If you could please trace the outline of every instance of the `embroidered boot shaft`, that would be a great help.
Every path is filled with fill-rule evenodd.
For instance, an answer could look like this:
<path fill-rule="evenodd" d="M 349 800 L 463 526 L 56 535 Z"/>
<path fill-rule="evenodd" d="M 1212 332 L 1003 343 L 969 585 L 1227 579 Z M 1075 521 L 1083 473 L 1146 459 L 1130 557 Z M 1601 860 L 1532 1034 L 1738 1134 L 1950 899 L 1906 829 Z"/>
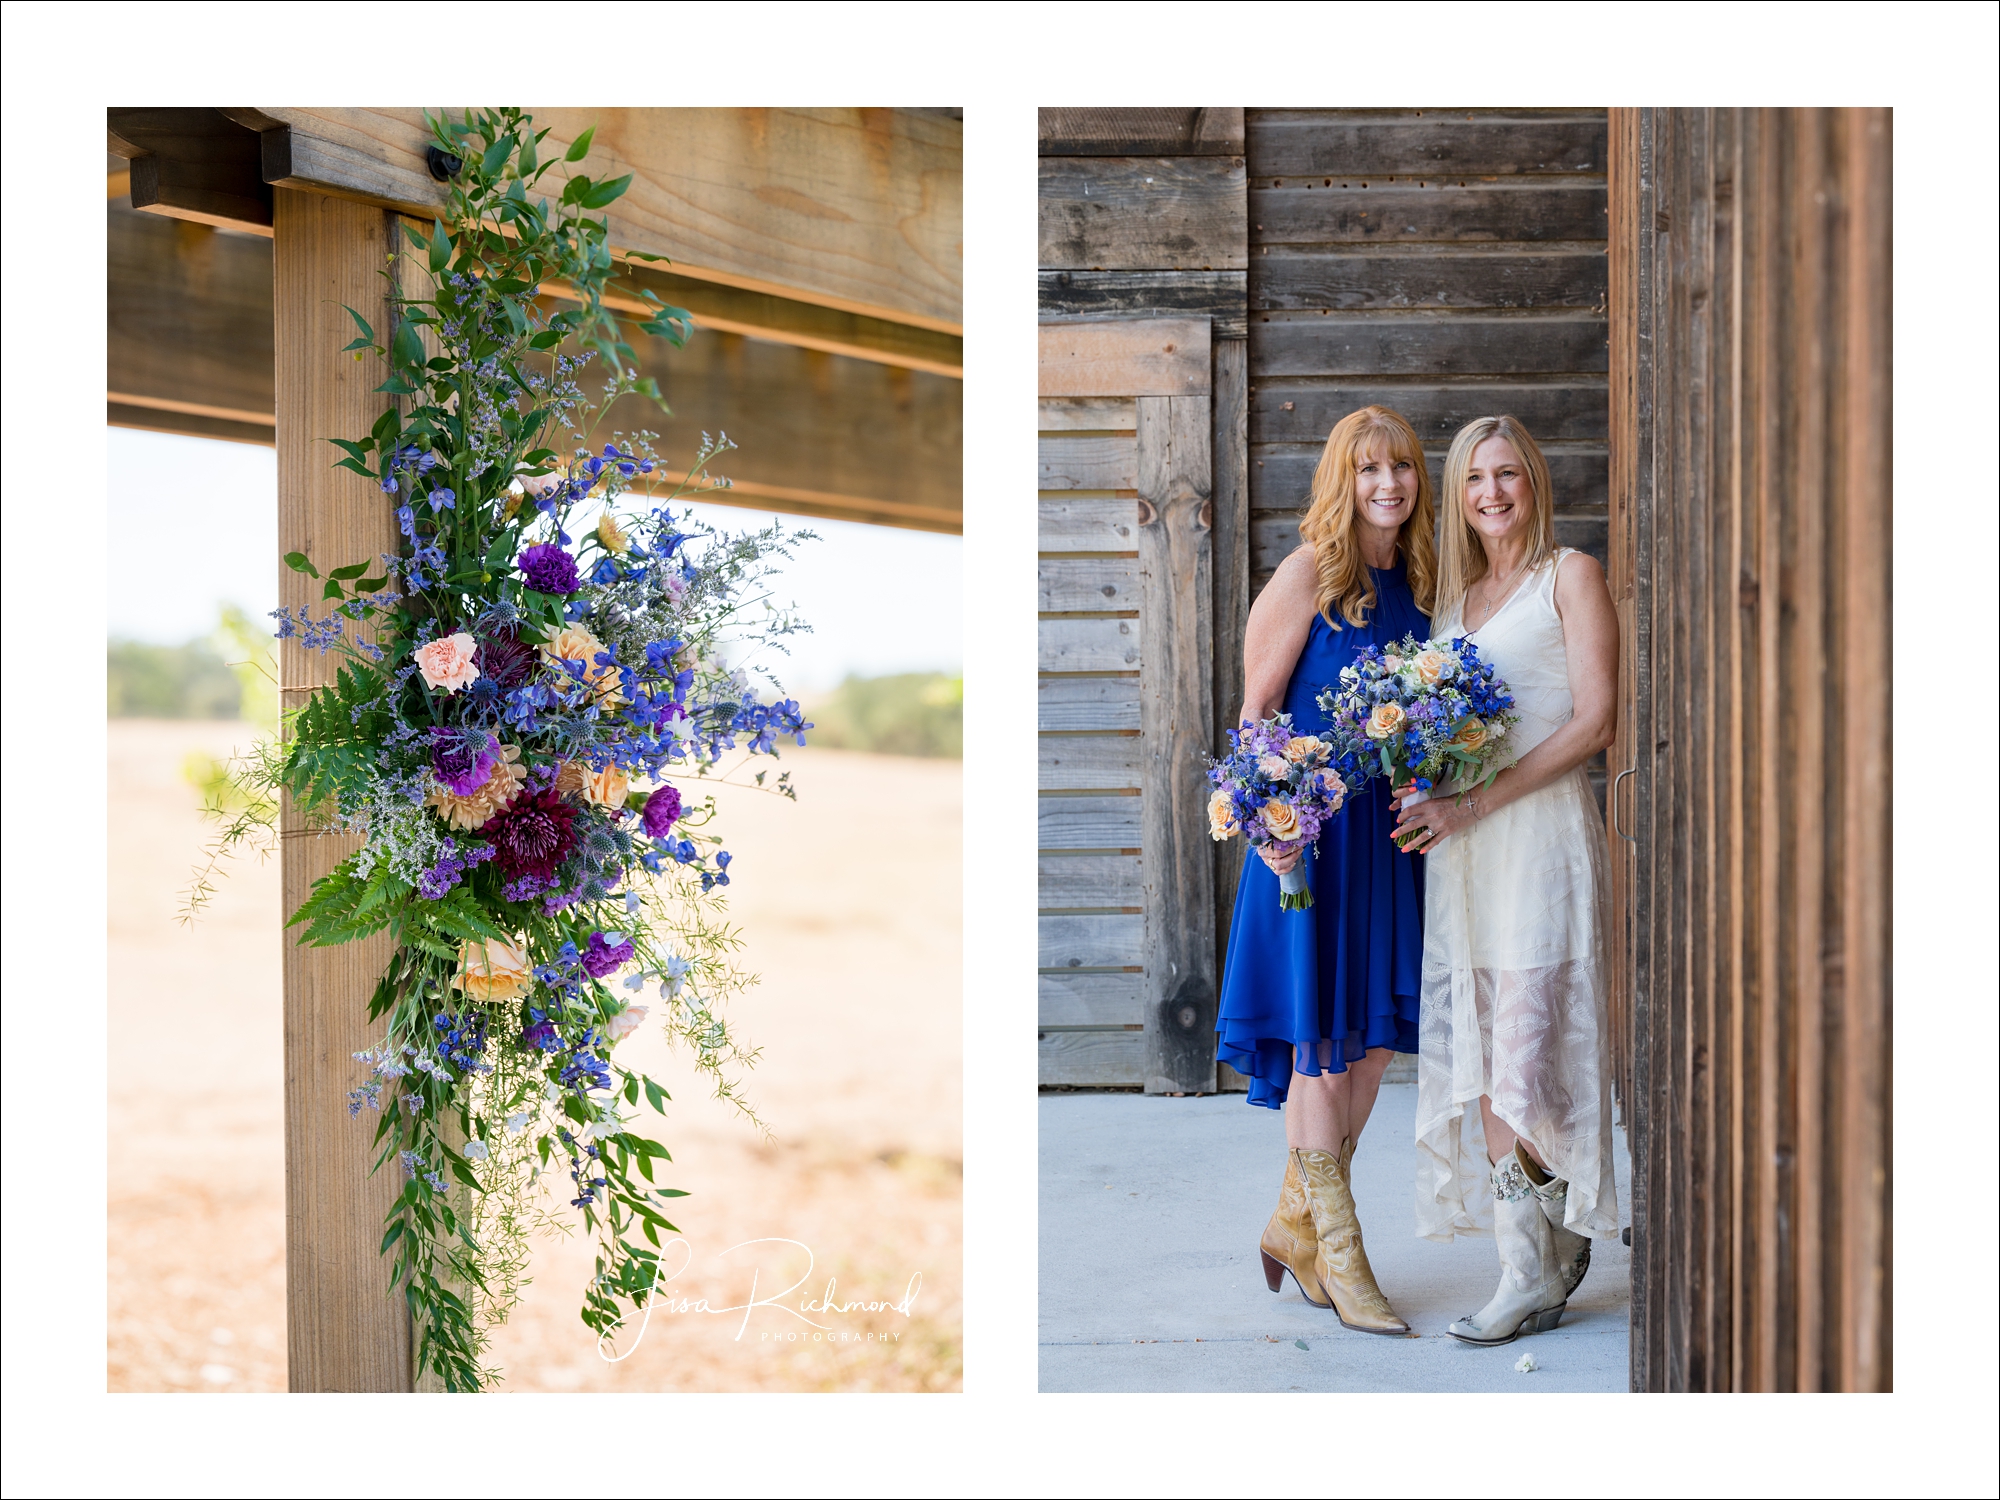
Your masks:
<path fill-rule="evenodd" d="M 1530 1184 L 1533 1195 L 1550 1227 L 1556 1256 L 1566 1295 L 1573 1295 L 1589 1268 L 1592 1248 L 1590 1239 L 1567 1228 L 1564 1219 L 1566 1209 L 1567 1181 L 1543 1171 L 1526 1152 L 1517 1139 L 1515 1150 L 1517 1161 Z"/>
<path fill-rule="evenodd" d="M 1295 1152 L 1318 1243 L 1314 1271 L 1343 1325 L 1356 1331 L 1388 1335 L 1408 1334 L 1410 1326 L 1395 1313 L 1376 1283 L 1365 1249 L 1347 1174 L 1353 1150 L 1353 1142 L 1344 1142 L 1341 1153 L 1302 1149 Z"/>
<path fill-rule="evenodd" d="M 1332 1305 L 1315 1272 L 1318 1242 L 1299 1171 L 1296 1151 L 1288 1151 L 1286 1168 L 1278 1204 L 1263 1233 L 1260 1248 L 1267 1284 L 1273 1293 L 1280 1291 L 1284 1274 L 1289 1271 L 1302 1294 L 1313 1305 L 1324 1308 Z"/>
<path fill-rule="evenodd" d="M 1567 1301 L 1551 1228 L 1518 1157 L 1511 1153 L 1491 1168 L 1491 1182 L 1494 1200 L 1495 1236 L 1502 1268 L 1495 1295 L 1479 1313 L 1453 1322 L 1446 1331 L 1462 1342 L 1482 1346 L 1507 1344 L 1523 1333 L 1549 1331 L 1557 1326 Z"/>

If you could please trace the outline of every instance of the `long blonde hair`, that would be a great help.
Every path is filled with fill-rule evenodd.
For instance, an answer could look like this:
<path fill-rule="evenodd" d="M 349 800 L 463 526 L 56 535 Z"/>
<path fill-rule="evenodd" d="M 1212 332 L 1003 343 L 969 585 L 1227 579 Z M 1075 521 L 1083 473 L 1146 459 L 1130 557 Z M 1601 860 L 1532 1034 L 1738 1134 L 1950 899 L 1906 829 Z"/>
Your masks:
<path fill-rule="evenodd" d="M 1344 628 L 1334 611 L 1358 628 L 1378 601 L 1355 535 L 1358 457 L 1376 436 L 1386 440 L 1392 462 L 1400 458 L 1413 464 L 1417 477 L 1417 495 L 1413 511 L 1400 530 L 1398 542 L 1404 556 L 1409 584 L 1418 608 L 1429 616 L 1436 588 L 1435 513 L 1431 481 L 1421 445 L 1412 426 L 1398 412 L 1374 404 L 1346 416 L 1331 430 L 1313 479 L 1310 504 L 1299 528 L 1303 540 L 1313 548 L 1317 571 L 1316 610 L 1336 632 Z"/>
<path fill-rule="evenodd" d="M 1534 569 L 1555 554 L 1552 486 L 1547 461 L 1535 439 L 1515 417 L 1505 414 L 1478 418 L 1462 427 L 1454 437 L 1444 468 L 1444 515 L 1438 546 L 1437 616 L 1442 616 L 1461 603 L 1470 587 L 1487 573 L 1488 564 L 1483 546 L 1465 514 L 1465 495 L 1473 454 L 1480 443 L 1497 436 L 1512 444 L 1527 474 L 1533 498 L 1533 515 L 1524 572 Z"/>

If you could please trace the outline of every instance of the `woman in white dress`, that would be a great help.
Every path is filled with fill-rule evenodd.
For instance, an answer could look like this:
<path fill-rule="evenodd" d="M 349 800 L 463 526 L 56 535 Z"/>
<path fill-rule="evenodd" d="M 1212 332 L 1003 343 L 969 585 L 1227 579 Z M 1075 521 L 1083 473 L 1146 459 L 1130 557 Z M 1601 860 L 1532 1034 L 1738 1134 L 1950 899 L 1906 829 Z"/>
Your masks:
<path fill-rule="evenodd" d="M 1554 1327 L 1589 1263 L 1590 1238 L 1617 1235 L 1601 904 L 1605 883 L 1602 824 L 1584 766 L 1614 738 L 1618 664 L 1617 622 L 1601 567 L 1586 554 L 1555 546 L 1549 469 L 1535 441 L 1513 417 L 1479 418 L 1458 432 L 1446 462 L 1434 636 L 1469 638 L 1509 685 L 1521 721 L 1509 731 L 1514 762 L 1488 786 L 1411 805 L 1399 801 L 1398 833 L 1421 828 L 1411 847 L 1429 853 L 1418 1065 L 1418 1233 L 1437 1241 L 1493 1229 L 1502 1269 L 1498 1290 L 1485 1308 L 1447 1329 L 1463 1342 L 1491 1346 Z M 1475 1159 L 1464 1113 L 1477 1102 L 1486 1160 Z"/>

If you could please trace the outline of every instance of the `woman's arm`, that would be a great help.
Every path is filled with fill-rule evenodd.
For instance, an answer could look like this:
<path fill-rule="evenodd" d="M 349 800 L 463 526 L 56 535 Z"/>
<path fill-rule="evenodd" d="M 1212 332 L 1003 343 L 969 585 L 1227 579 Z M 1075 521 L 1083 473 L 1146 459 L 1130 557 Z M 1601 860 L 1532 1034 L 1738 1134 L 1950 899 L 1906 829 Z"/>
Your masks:
<path fill-rule="evenodd" d="M 1311 547 L 1302 544 L 1286 557 L 1249 611 L 1245 635 L 1245 700 L 1237 722 L 1266 719 L 1280 713 L 1288 684 L 1310 631 L 1317 591 L 1317 569 Z"/>
<path fill-rule="evenodd" d="M 1616 728 L 1619 648 L 1617 619 L 1600 565 L 1586 554 L 1572 553 L 1560 565 L 1555 586 L 1556 609 L 1563 625 L 1565 650 L 1573 705 L 1571 719 L 1485 788 L 1458 798 L 1439 798 L 1402 811 L 1396 831 L 1422 827 L 1428 834 L 1404 847 L 1419 852 L 1493 811 L 1549 785 L 1612 743 Z"/>
<path fill-rule="evenodd" d="M 1317 591 L 1317 567 L 1311 547 L 1303 544 L 1287 556 L 1251 608 L 1245 631 L 1245 700 L 1236 723 L 1270 718 L 1282 711 L 1285 692 L 1310 631 Z M 1259 854 L 1275 873 L 1283 874 L 1299 861 L 1299 851 L 1277 856 L 1260 849 Z"/>

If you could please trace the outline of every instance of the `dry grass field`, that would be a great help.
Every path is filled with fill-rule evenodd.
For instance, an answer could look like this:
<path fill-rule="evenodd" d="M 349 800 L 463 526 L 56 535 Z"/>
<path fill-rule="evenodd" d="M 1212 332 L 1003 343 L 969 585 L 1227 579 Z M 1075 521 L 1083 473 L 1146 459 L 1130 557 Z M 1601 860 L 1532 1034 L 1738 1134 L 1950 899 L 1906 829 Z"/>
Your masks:
<path fill-rule="evenodd" d="M 724 789 L 722 827 L 736 855 L 731 910 L 761 983 L 733 1008 L 734 1026 L 765 1051 L 746 1088 L 770 1136 L 713 1099 L 651 1026 L 619 1049 L 668 1084 L 675 1101 L 655 1132 L 676 1158 L 661 1180 L 689 1191 L 675 1217 L 689 1248 L 675 1303 L 607 1361 L 576 1317 L 590 1250 L 573 1238 L 540 1243 L 524 1300 L 492 1348 L 508 1391 L 958 1390 L 961 1380 L 960 763 L 809 749 L 788 755 L 800 801 Z M 175 922 L 180 893 L 207 829 L 180 766 L 192 750 L 222 755 L 254 732 L 238 723 L 111 721 L 109 1295 L 108 1386 L 113 1391 L 281 1391 L 286 1388 L 279 899 L 276 864 L 238 863 L 208 913 L 191 929 Z M 919 1277 L 909 1310 L 799 1312 L 803 1298 L 834 1304 L 901 1302 Z M 325 1129 L 368 1129 L 341 1114 Z"/>

